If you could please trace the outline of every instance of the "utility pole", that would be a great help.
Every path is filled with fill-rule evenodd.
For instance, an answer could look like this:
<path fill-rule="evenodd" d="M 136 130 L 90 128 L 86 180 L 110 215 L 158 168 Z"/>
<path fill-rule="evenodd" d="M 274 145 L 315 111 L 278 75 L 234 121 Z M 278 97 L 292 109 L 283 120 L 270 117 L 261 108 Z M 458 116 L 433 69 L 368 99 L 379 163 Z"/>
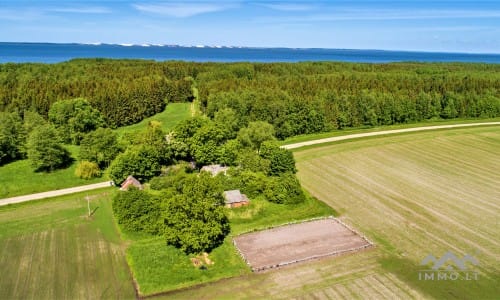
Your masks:
<path fill-rule="evenodd" d="M 88 193 L 85 198 L 87 200 L 88 208 L 88 217 L 92 216 L 91 215 L 90 204 L 90 199 L 88 195 Z"/>

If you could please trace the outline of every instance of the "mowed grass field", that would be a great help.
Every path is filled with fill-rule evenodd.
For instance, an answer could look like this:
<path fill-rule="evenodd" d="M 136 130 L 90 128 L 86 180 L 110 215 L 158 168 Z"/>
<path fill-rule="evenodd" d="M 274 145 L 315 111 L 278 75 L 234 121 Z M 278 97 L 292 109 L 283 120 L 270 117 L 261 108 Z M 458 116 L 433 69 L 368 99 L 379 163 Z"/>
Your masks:
<path fill-rule="evenodd" d="M 202 287 L 162 296 L 166 299 L 218 298 L 223 299 L 247 298 L 364 299 L 497 299 L 500 295 L 500 225 L 500 126 L 436 131 L 357 140 L 302 150 L 295 152 L 301 183 L 311 194 L 340 212 L 340 218 L 375 242 L 376 247 L 363 252 L 301 264 L 262 274 L 251 274 Z M 439 258 L 450 250 L 461 259 L 467 252 L 478 259 L 479 266 L 467 265 L 472 272 L 478 272 L 478 280 L 419 281 L 419 271 L 431 268 L 419 264 L 429 253 Z"/>
<path fill-rule="evenodd" d="M 130 274 L 125 258 L 125 248 L 120 239 L 112 217 L 110 194 L 114 191 L 108 188 L 89 192 L 91 210 L 96 209 L 92 217 L 88 218 L 87 202 L 84 198 L 88 193 L 79 194 L 9 206 L 0 207 L 0 269 L 2 274 L 0 278 L 0 299 L 135 299 L 135 293 Z"/>
<path fill-rule="evenodd" d="M 125 134 L 134 134 L 146 129 L 150 121 L 159 121 L 162 125 L 162 129 L 167 132 L 171 130 L 177 123 L 183 120 L 188 119 L 191 115 L 191 103 L 169 103 L 166 107 L 164 111 L 148 118 L 147 118 L 136 124 L 131 125 L 122 127 L 116 129 L 116 131 L 119 136 L 123 136 Z"/>
<path fill-rule="evenodd" d="M 71 155 L 75 160 L 68 168 L 54 171 L 50 173 L 40 172 L 35 172 L 27 159 L 23 160 L 15 161 L 0 167 L 0 199 L 22 195 L 66 188 L 75 186 L 91 184 L 105 181 L 108 179 L 104 176 L 88 180 L 80 179 L 74 175 L 77 164 L 77 159 L 79 152 L 79 146 L 70 145 L 65 147 L 70 151 Z"/>

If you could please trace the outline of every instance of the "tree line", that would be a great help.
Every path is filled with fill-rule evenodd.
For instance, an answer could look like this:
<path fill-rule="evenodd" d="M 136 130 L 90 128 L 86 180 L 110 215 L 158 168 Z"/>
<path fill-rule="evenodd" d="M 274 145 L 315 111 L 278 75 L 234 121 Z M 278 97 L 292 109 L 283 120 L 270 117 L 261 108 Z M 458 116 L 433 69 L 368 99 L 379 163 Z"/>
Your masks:
<path fill-rule="evenodd" d="M 80 59 L 57 64 L 0 64 L 0 111 L 17 112 L 21 117 L 25 111 L 34 111 L 47 118 L 49 111 L 53 104 L 59 101 L 76 98 L 84 98 L 101 113 L 108 126 L 114 128 L 139 122 L 143 119 L 162 111 L 168 102 L 183 102 L 192 100 L 192 78 L 188 77 L 192 73 L 185 63 L 177 63 L 173 62 L 165 64 L 148 61 L 126 60 L 88 59 Z"/>
<path fill-rule="evenodd" d="M 198 74 L 197 82 L 203 107 L 207 115 L 212 117 L 223 108 L 231 108 L 236 112 L 242 125 L 258 120 L 269 122 L 274 126 L 278 139 L 297 135 L 350 127 L 387 125 L 420 122 L 425 120 L 463 118 L 479 118 L 498 117 L 500 113 L 500 66 L 480 64 L 408 63 L 376 64 L 363 64 L 316 62 L 305 62 L 293 64 L 282 63 L 266 64 L 229 64 L 215 67 Z"/>

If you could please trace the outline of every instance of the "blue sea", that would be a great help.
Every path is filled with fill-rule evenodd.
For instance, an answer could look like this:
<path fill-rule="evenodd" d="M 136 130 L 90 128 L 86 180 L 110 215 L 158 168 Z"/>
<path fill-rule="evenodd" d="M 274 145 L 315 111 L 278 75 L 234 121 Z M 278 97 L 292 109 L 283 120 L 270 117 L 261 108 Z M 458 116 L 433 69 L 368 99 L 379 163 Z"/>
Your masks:
<path fill-rule="evenodd" d="M 307 48 L 309 49 L 282 48 L 220 47 L 198 46 L 189 47 L 170 45 L 129 45 L 107 44 L 65 44 L 43 43 L 17 43 L 5 42 L 0 44 L 0 63 L 22 63 L 26 62 L 49 63 L 56 63 L 78 58 L 146 59 L 159 61 L 176 60 L 200 62 L 281 62 L 322 61 L 362 62 L 375 63 L 398 62 L 406 61 L 419 62 L 453 62 L 500 63 L 500 54 L 476 54 L 397 51 L 370 50 L 333 49 Z"/>

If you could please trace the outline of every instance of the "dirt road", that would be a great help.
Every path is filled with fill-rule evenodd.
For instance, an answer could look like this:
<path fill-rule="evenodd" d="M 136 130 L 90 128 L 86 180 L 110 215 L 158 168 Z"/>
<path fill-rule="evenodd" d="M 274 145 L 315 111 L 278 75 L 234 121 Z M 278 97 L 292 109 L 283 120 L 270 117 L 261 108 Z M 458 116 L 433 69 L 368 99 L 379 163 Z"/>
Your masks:
<path fill-rule="evenodd" d="M 102 188 L 111 186 L 114 184 L 110 181 L 100 183 L 70 188 L 45 192 L 14 197 L 10 198 L 0 199 L 0 206 L 28 201 L 41 199 L 58 196 L 80 192 Z"/>
<path fill-rule="evenodd" d="M 458 124 L 448 125 L 443 125 L 420 127 L 403 129 L 389 130 L 380 131 L 374 132 L 353 134 L 341 136 L 320 139 L 308 141 L 285 145 L 281 146 L 282 148 L 289 149 L 293 149 L 311 145 L 326 143 L 345 140 L 358 138 L 375 136 L 402 133 L 423 131 L 432 130 L 454 128 L 492 125 L 500 125 L 500 122 L 485 122 L 481 123 Z"/>

